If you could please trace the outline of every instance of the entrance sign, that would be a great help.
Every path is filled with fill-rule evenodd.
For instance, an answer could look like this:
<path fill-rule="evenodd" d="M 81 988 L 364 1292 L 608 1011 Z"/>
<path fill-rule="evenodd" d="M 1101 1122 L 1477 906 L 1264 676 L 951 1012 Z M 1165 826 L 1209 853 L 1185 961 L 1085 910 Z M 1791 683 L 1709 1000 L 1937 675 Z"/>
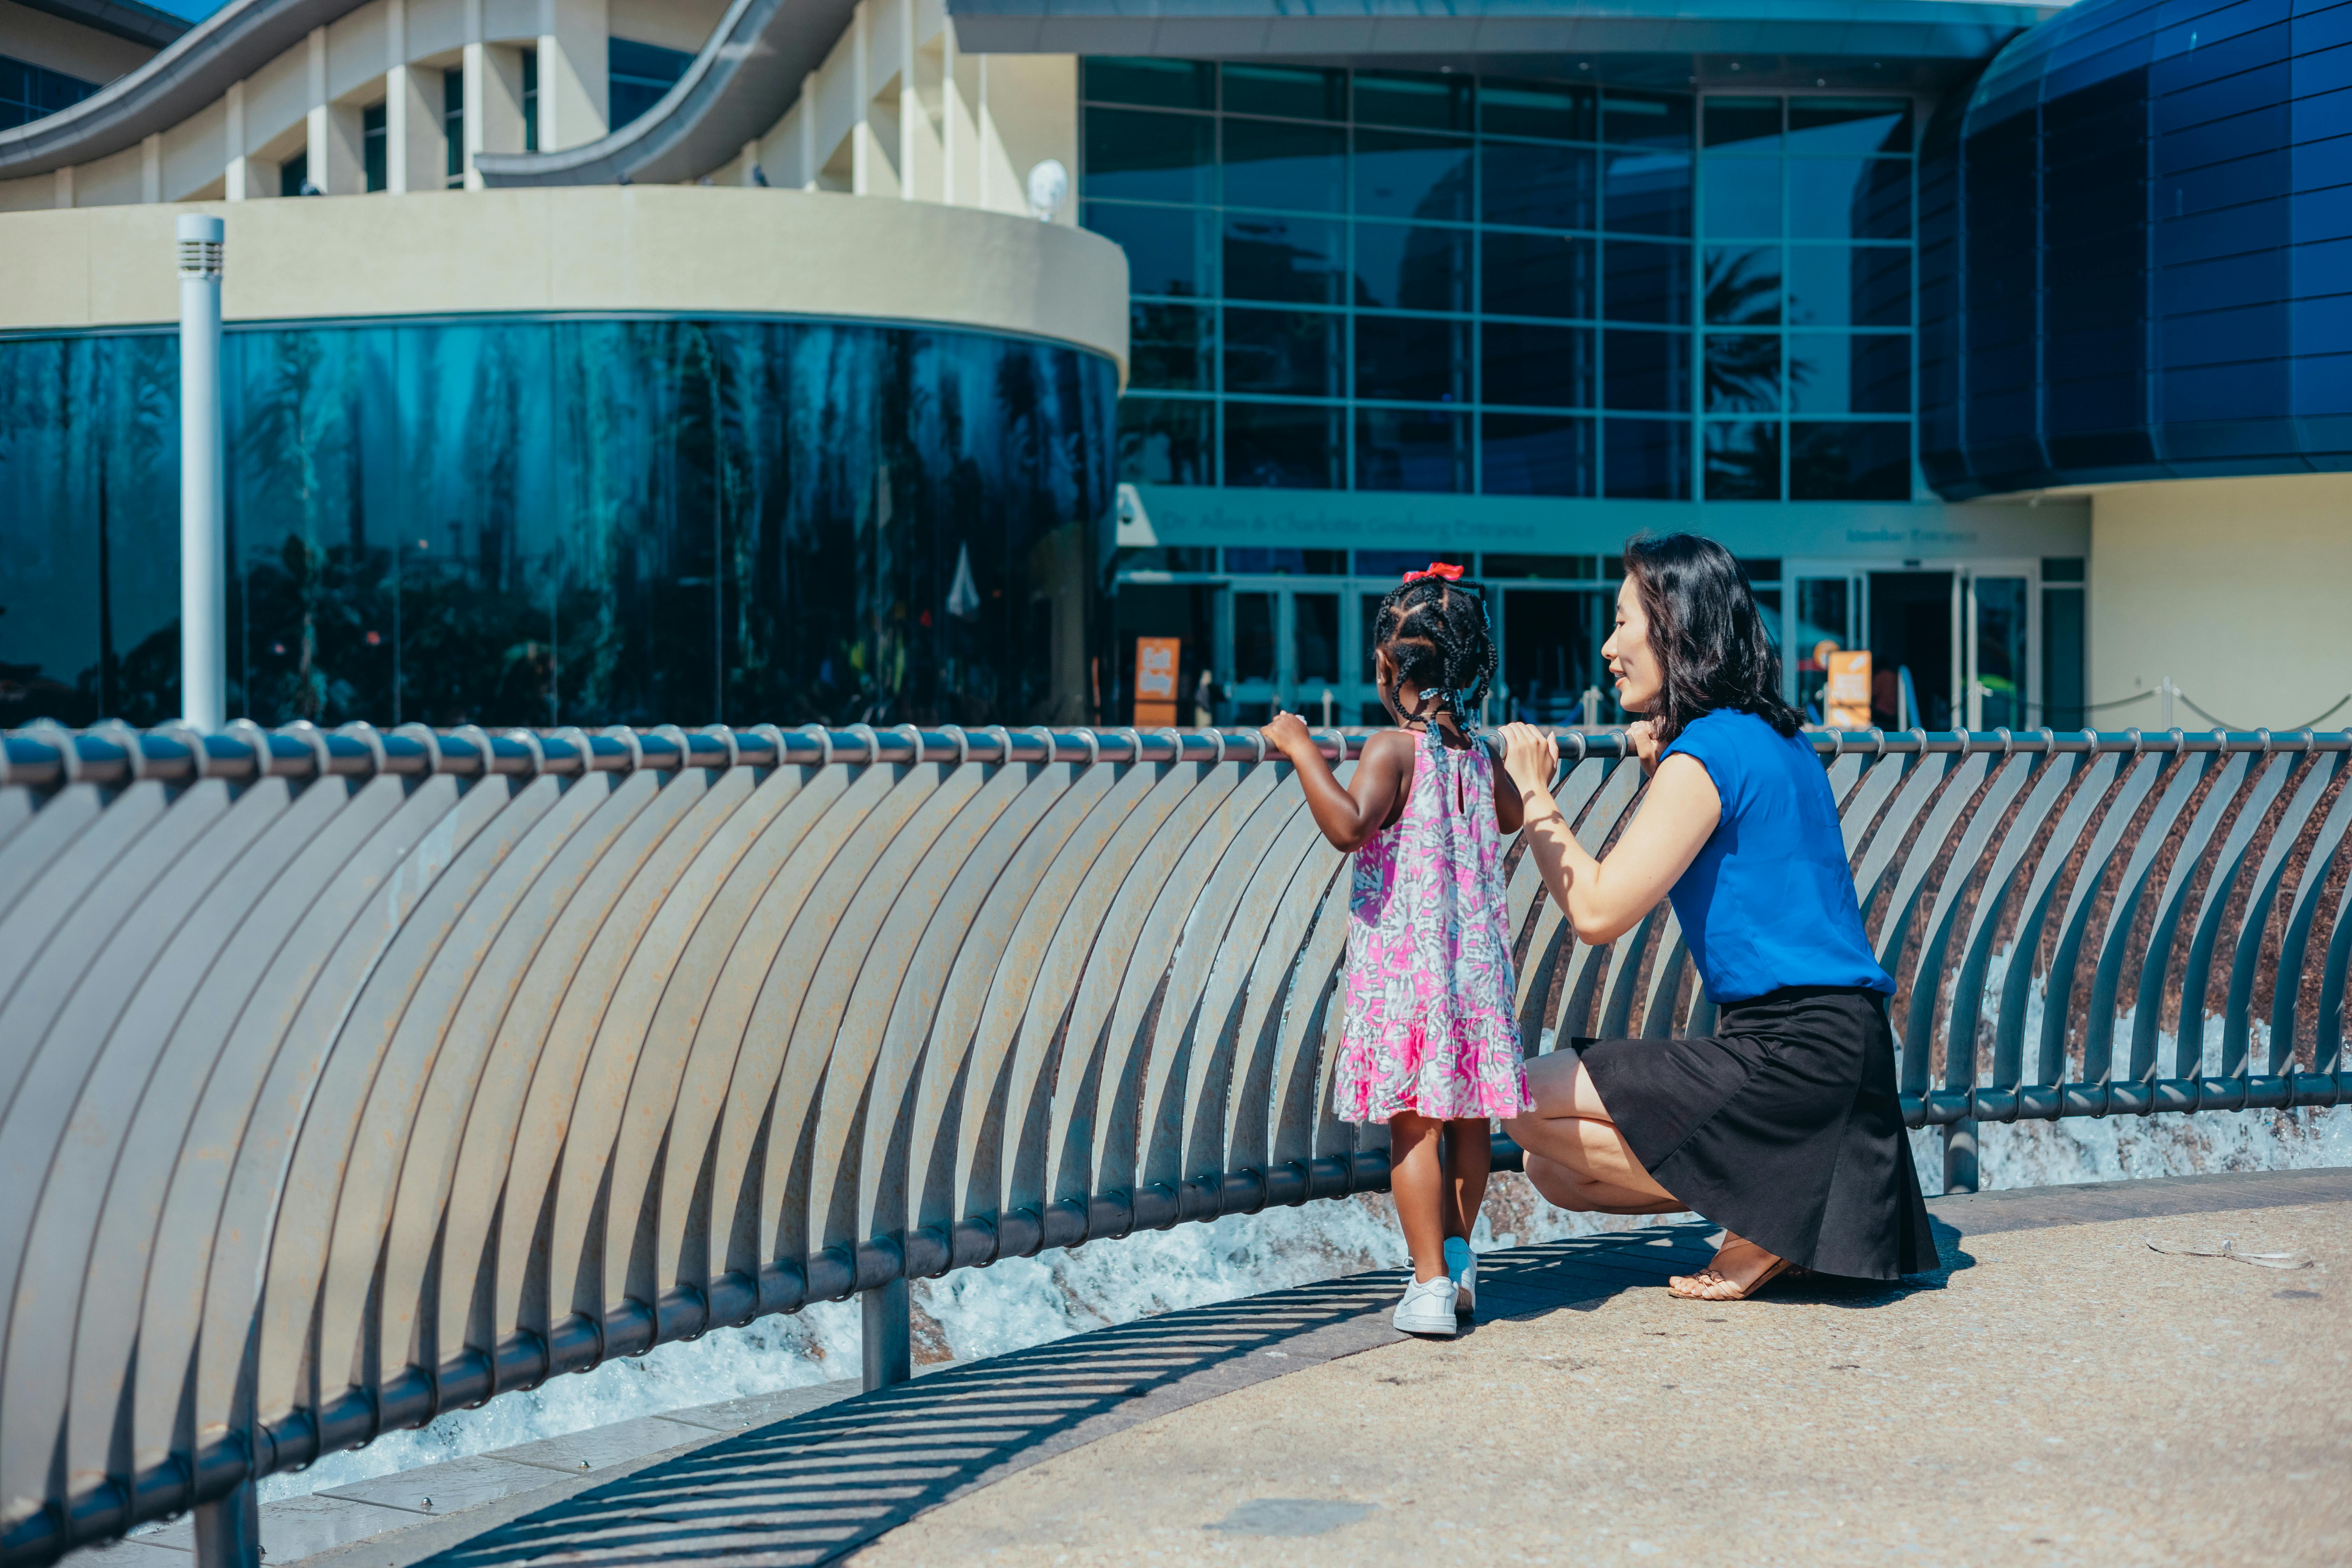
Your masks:
<path fill-rule="evenodd" d="M 1177 721 L 1177 685 L 1181 639 L 1163 637 L 1140 637 L 1137 638 L 1134 723 L 1139 728 L 1173 726 Z"/>
<path fill-rule="evenodd" d="M 1823 704 L 1824 721 L 1832 728 L 1850 730 L 1868 729 L 1871 725 L 1872 656 L 1868 650 L 1842 651 L 1830 649 L 1823 660 L 1828 673 Z"/>

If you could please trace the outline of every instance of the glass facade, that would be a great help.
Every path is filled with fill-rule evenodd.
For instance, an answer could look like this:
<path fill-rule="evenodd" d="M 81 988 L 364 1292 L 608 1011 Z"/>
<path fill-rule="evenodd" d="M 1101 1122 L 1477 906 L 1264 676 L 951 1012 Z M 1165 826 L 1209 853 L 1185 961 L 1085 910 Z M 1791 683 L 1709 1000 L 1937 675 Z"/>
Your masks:
<path fill-rule="evenodd" d="M 230 329 L 224 355 L 228 464 L 230 710 L 269 725 L 290 721 L 510 724 L 1082 721 L 1091 525 L 1109 510 L 1114 364 L 1075 348 L 973 332 L 765 319 L 553 319 Z M 168 720 L 179 710 L 177 338 L 166 331 L 0 339 L 0 722 Z"/>
<path fill-rule="evenodd" d="M 655 105 L 682 76 L 694 58 L 694 54 L 616 37 L 608 40 L 609 122 L 616 130 L 635 121 Z"/>
<path fill-rule="evenodd" d="M 45 117 L 87 99 L 98 90 L 97 84 L 0 54 L 0 131 L 9 130 Z"/>
<path fill-rule="evenodd" d="M 2059 484 L 2340 468 L 2352 464 L 2352 5 L 2087 0 L 2011 43 L 1967 100 L 1938 114 L 1923 155 L 1921 205 L 1922 466 L 1938 492 L 1954 499 Z"/>
<path fill-rule="evenodd" d="M 1084 62 L 1083 222 L 1124 246 L 1131 264 L 1133 377 L 1120 408 L 1120 478 L 1152 484 L 1644 499 L 1903 500 L 1913 497 L 1913 106 L 1907 99 L 1690 94 L 1499 77 L 1093 58 Z"/>

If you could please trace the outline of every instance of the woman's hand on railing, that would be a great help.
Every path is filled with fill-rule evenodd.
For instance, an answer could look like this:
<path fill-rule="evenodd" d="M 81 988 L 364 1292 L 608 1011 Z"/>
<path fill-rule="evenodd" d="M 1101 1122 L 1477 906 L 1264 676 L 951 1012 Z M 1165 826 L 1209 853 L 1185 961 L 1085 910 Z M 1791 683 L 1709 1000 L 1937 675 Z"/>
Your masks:
<path fill-rule="evenodd" d="M 1654 776 L 1661 750 L 1654 721 L 1641 720 L 1629 724 L 1625 732 L 1625 741 L 1638 760 L 1645 777 Z"/>

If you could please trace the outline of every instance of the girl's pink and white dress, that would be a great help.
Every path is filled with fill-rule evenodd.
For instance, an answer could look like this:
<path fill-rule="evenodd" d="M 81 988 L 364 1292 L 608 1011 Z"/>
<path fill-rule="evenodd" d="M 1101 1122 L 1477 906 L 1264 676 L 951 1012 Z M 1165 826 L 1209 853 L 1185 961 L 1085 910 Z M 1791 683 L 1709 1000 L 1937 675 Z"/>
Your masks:
<path fill-rule="evenodd" d="M 1420 734 L 1410 795 L 1401 818 L 1371 838 L 1355 856 L 1346 968 L 1345 1017 L 1335 1079 L 1335 1114 L 1350 1122 L 1385 1122 L 1401 1110 L 1437 1119 L 1513 1116 L 1532 1109 L 1514 1013 L 1515 984 L 1491 760 L 1483 743 L 1451 752 L 1433 734 Z"/>

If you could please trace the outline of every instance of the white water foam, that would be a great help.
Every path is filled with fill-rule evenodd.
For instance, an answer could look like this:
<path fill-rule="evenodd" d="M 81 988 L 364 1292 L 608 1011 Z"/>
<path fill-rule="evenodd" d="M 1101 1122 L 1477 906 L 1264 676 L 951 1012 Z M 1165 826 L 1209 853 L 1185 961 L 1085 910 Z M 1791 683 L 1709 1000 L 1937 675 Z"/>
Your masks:
<path fill-rule="evenodd" d="M 961 1271 L 914 1286 L 919 1360 L 992 1356 L 1136 1318 L 1402 1263 L 1406 1254 L 1386 1195 L 1368 1194 L 1136 1235 Z M 855 1303 L 821 1303 L 795 1314 L 709 1334 L 517 1393 L 263 1482 L 263 1500 L 275 1500 L 451 1458 L 677 1409 L 859 1374 L 860 1318 Z M 2352 1164 L 2352 1108 L 1981 1125 L 1980 1184 L 1984 1190 L 2179 1174 Z M 1474 1242 L 1480 1250 L 1659 1223 L 1657 1218 L 1568 1215 L 1544 1203 L 1520 1177 L 1497 1175 Z M 1941 1140 L 1932 1129 L 1912 1134 L 1923 1188 L 1941 1192 Z"/>

